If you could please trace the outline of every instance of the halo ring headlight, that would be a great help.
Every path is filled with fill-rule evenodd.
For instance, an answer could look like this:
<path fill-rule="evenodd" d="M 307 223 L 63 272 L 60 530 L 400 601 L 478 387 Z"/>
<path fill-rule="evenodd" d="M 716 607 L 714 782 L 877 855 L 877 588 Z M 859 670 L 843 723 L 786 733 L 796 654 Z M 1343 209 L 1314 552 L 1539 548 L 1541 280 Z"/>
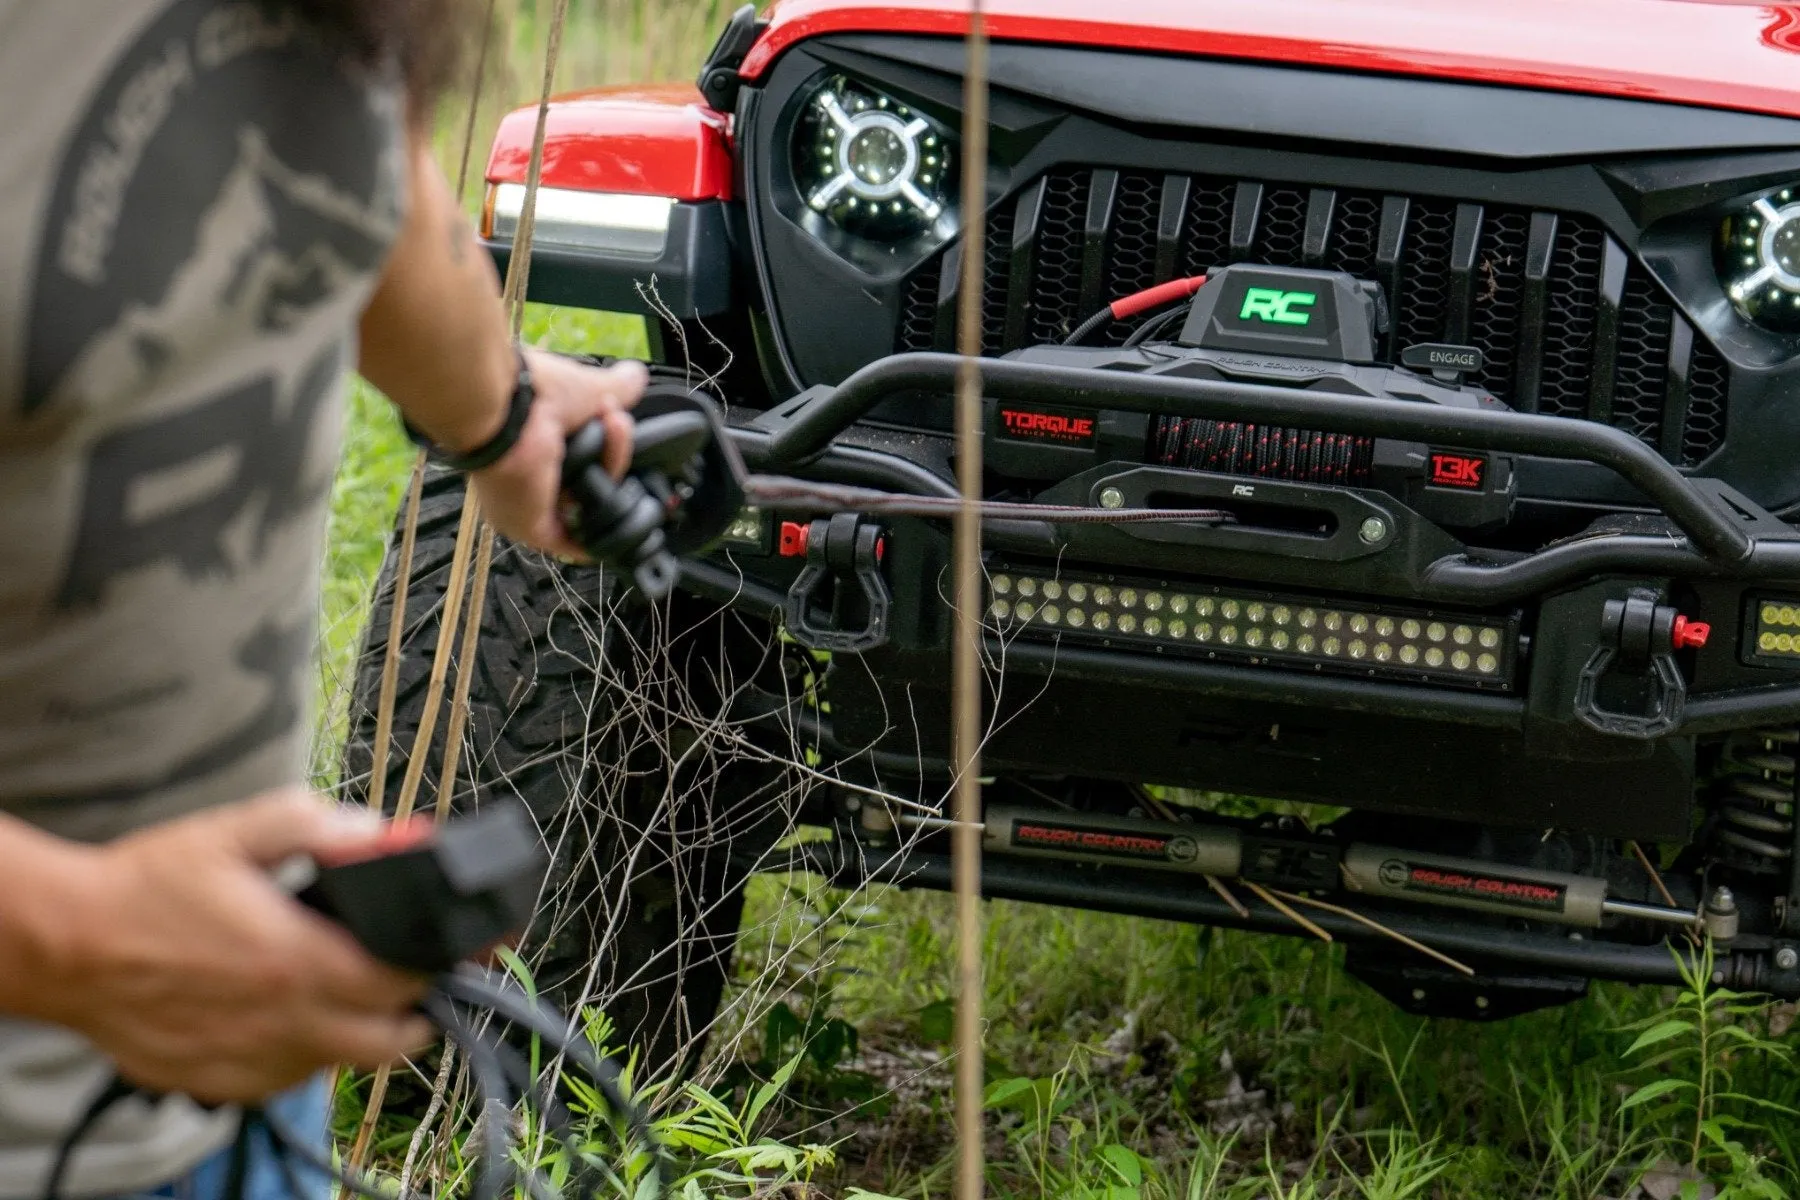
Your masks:
<path fill-rule="evenodd" d="M 879 241 L 895 241 L 929 229 L 947 214 L 950 204 L 953 159 L 949 132 L 896 100 L 838 75 L 827 79 L 810 97 L 796 129 L 794 156 L 796 184 L 807 207 L 844 231 Z"/>
<path fill-rule="evenodd" d="M 1761 196 L 1746 208 L 1726 218 L 1720 229 L 1718 256 L 1721 277 L 1733 306 L 1747 319 L 1765 327 L 1785 331 L 1800 331 L 1800 196 L 1791 188 Z"/>

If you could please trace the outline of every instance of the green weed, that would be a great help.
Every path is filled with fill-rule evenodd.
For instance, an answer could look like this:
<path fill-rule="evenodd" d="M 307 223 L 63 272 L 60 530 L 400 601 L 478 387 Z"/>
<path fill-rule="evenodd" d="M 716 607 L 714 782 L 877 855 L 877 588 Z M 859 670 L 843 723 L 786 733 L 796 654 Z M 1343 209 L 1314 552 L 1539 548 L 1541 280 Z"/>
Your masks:
<path fill-rule="evenodd" d="M 1685 985 L 1669 1008 L 1627 1027 L 1637 1035 L 1625 1052 L 1643 1072 L 1657 1072 L 1657 1077 L 1635 1088 L 1620 1104 L 1621 1120 L 1634 1111 L 1661 1125 L 1686 1125 L 1691 1131 L 1685 1142 L 1689 1167 L 1724 1166 L 1727 1186 L 1752 1189 L 1772 1186 L 1762 1174 L 1766 1157 L 1749 1150 L 1731 1134 L 1756 1130 L 1740 1113 L 1785 1118 L 1800 1116 L 1793 1107 L 1737 1087 L 1740 1063 L 1764 1071 L 1772 1064 L 1790 1064 L 1791 1049 L 1758 1028 L 1769 1009 L 1765 1000 L 1714 984 L 1714 947 L 1709 939 L 1696 954 L 1674 950 Z"/>

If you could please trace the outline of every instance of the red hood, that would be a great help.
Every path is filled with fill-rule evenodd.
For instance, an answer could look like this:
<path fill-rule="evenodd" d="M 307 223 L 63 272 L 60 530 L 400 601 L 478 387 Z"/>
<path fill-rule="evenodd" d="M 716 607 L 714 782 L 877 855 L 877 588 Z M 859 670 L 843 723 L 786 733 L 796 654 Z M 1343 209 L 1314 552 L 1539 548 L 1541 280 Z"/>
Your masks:
<path fill-rule="evenodd" d="M 996 39 L 1077 44 L 1181 54 L 1306 64 L 1353 70 L 1429 76 L 1711 106 L 1800 117 L 1800 4 L 1746 5 L 1669 0 L 1301 0 L 1138 0 L 1102 6 L 1087 0 L 987 0 L 989 33 Z M 952 0 L 776 0 L 769 29 L 744 62 L 742 73 L 756 79 L 793 43 L 821 33 L 878 31 L 961 36 L 968 28 L 969 4 Z"/>

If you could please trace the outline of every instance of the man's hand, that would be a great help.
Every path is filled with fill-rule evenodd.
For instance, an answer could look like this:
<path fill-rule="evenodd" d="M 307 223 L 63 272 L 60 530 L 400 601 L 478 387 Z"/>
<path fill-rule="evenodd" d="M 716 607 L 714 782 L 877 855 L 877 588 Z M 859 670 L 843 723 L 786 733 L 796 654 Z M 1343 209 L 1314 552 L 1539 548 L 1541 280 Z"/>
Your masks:
<path fill-rule="evenodd" d="M 80 847 L 43 836 L 36 855 L 57 857 L 54 902 L 7 913 L 37 927 L 26 956 L 37 960 L 33 979 L 0 989 L 1 1009 L 75 1029 L 113 1059 L 123 1079 L 152 1090 L 182 1093 L 207 1102 L 251 1102 L 276 1093 L 335 1063 L 371 1067 L 416 1050 L 431 1041 L 431 1026 L 412 1011 L 425 983 L 373 960 L 342 930 L 294 901 L 271 881 L 269 869 L 297 854 L 348 854 L 375 840 L 380 828 L 291 789 L 158 826 L 101 847 Z"/>
<path fill-rule="evenodd" d="M 567 537 L 560 515 L 561 475 L 566 439 L 591 419 L 600 418 L 606 426 L 605 465 L 617 478 L 630 463 L 633 424 L 628 411 L 641 397 L 649 375 L 642 364 L 626 361 L 604 369 L 544 352 L 525 350 L 538 396 L 517 445 L 497 463 L 471 476 L 485 516 L 498 531 L 512 539 L 564 557 L 584 557 L 583 551 Z"/>
<path fill-rule="evenodd" d="M 414 130 L 407 219 L 360 324 L 361 372 L 399 406 L 411 423 L 441 448 L 463 454 L 487 443 L 505 424 L 518 367 L 495 271 L 434 161 L 428 128 Z M 607 425 L 606 463 L 615 475 L 622 474 L 630 456 L 631 422 L 626 412 L 641 395 L 648 376 L 640 364 L 626 364 L 604 369 L 527 349 L 538 397 L 520 440 L 505 457 L 473 478 L 486 516 L 501 534 L 565 558 L 581 555 L 563 531 L 558 512 L 564 440 L 589 420 L 599 416 Z"/>

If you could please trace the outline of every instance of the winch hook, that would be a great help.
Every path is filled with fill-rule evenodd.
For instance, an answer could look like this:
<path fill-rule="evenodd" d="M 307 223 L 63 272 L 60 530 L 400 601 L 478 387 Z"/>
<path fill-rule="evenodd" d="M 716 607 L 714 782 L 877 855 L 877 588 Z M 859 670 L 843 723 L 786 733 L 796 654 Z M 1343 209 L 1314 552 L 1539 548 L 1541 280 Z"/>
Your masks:
<path fill-rule="evenodd" d="M 616 482 L 601 463 L 607 435 L 600 420 L 589 421 L 567 440 L 562 480 L 566 501 L 563 518 L 570 537 L 601 563 L 630 572 L 635 588 L 652 602 L 669 596 L 679 579 L 679 558 L 704 551 L 721 537 L 744 505 L 744 469 L 714 401 L 677 384 L 652 382 L 633 411 L 633 458 L 625 476 Z"/>

